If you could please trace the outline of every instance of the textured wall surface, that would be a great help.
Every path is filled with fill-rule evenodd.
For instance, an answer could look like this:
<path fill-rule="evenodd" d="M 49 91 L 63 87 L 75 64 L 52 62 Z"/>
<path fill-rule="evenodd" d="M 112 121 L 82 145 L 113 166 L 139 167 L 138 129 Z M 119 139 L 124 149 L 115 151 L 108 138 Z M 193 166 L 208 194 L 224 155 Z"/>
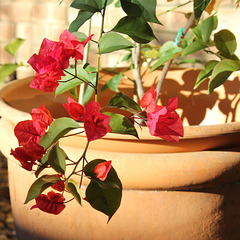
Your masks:
<path fill-rule="evenodd" d="M 57 40 L 61 32 L 68 27 L 70 22 L 76 18 L 77 10 L 70 8 L 71 0 L 0 0 L 0 64 L 17 61 L 18 63 L 23 62 L 24 65 L 33 53 L 38 51 L 41 42 L 44 37 L 48 38 L 52 40 Z M 159 16 L 159 20 L 164 24 L 164 27 L 160 26 L 155 30 L 161 44 L 166 40 L 173 40 L 179 30 L 185 23 L 186 19 L 183 13 L 191 12 L 192 2 L 178 9 L 174 13 L 170 12 L 163 15 Z M 235 0 L 223 0 L 219 12 L 219 28 L 227 28 L 234 32 L 240 40 L 239 24 L 240 16 L 240 8 L 236 8 Z M 27 39 L 20 49 L 16 59 L 4 51 L 4 46 L 16 37 Z M 125 14 L 112 6 L 107 13 L 106 25 L 107 31 L 116 24 L 118 17 Z M 163 12 L 187 1 L 177 0 L 169 2 L 166 0 L 158 0 L 158 13 Z M 114 66 L 119 59 L 119 51 L 108 57 L 103 57 L 102 66 Z M 23 66 L 18 71 L 18 78 L 28 76 L 33 74 L 32 68 Z M 99 16 L 95 16 L 92 23 L 92 33 L 94 33 L 96 40 L 100 21 Z M 92 44 L 92 50 L 90 56 L 90 62 L 94 65 L 96 58 L 94 51 L 94 44 Z M 86 32 L 87 27 L 83 26 L 81 31 Z M 238 55 L 240 55 L 240 46 L 238 46 Z"/>

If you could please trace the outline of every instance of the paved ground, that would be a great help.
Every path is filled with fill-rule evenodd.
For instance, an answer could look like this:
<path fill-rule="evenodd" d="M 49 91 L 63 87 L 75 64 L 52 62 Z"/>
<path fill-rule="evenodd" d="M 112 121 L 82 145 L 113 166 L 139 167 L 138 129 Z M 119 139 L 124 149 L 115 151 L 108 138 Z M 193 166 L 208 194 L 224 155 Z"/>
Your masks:
<path fill-rule="evenodd" d="M 9 197 L 7 173 L 7 162 L 4 156 L 3 156 L 0 151 L 0 240 L 7 240 L 11 239 L 12 240 L 16 240 L 16 234 L 14 225 L 14 221 L 12 216 L 10 202 Z"/>

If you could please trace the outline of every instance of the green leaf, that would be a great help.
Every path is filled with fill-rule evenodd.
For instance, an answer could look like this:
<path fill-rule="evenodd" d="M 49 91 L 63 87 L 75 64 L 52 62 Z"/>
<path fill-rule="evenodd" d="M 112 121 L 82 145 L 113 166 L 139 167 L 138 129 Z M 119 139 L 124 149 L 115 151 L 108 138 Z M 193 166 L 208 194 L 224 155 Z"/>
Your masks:
<path fill-rule="evenodd" d="M 78 39 L 81 43 L 82 42 L 87 39 L 87 35 L 85 33 L 79 32 L 72 32 Z"/>
<path fill-rule="evenodd" d="M 203 49 L 207 47 L 207 44 L 200 40 L 196 40 L 185 48 L 182 53 L 182 56 L 186 56 L 187 55 L 192 54 Z"/>
<path fill-rule="evenodd" d="M 206 43 L 208 42 L 213 30 L 216 28 L 216 24 L 217 18 L 216 16 L 210 16 L 199 24 L 193 29 L 194 34 L 199 38 L 197 39 L 204 41 L 202 42 Z"/>
<path fill-rule="evenodd" d="M 76 182 L 72 179 L 71 179 L 67 182 L 66 183 L 66 188 L 73 196 L 82 207 L 82 200 L 79 189 L 78 183 Z"/>
<path fill-rule="evenodd" d="M 143 51 L 143 56 L 147 58 L 154 59 L 160 57 L 159 55 L 160 55 L 159 51 L 155 49 L 151 49 L 151 50 L 144 52 Z"/>
<path fill-rule="evenodd" d="M 106 160 L 99 159 L 95 159 L 90 162 L 84 167 L 83 172 L 84 172 L 86 176 L 90 176 L 91 177 L 91 181 L 86 190 L 86 198 L 87 200 L 93 208 L 104 213 L 105 214 L 109 217 L 108 222 L 114 214 L 116 212 L 120 205 L 122 196 L 122 185 L 120 180 L 118 177 L 116 172 L 112 166 L 105 181 L 102 181 L 96 178 L 95 177 L 94 168 L 95 170 L 96 165 L 100 163 L 105 161 Z"/>
<path fill-rule="evenodd" d="M 88 20 L 92 17 L 94 13 L 92 12 L 81 10 L 80 10 L 75 20 L 71 22 L 71 23 L 68 30 L 71 32 L 75 32 L 78 31 L 79 28 Z"/>
<path fill-rule="evenodd" d="M 151 28 L 149 24 L 140 18 L 137 18 L 133 16 L 126 16 L 122 18 L 121 18 L 117 24 L 112 30 L 113 31 L 121 33 L 126 34 L 130 37 L 135 41 L 139 43 L 147 43 L 153 40 L 155 37 Z"/>
<path fill-rule="evenodd" d="M 147 22 L 158 23 L 156 24 L 161 24 L 157 18 L 156 15 L 156 0 L 147 0 L 149 1 L 143 0 L 121 0 L 121 4 L 122 8 L 128 16 L 133 16 L 139 18 L 141 18 Z"/>
<path fill-rule="evenodd" d="M 207 62 L 204 69 L 200 72 L 197 78 L 194 88 L 195 89 L 203 82 L 209 77 L 210 77 L 214 68 L 218 62 L 219 61 L 214 60 L 210 60 L 212 61 Z"/>
<path fill-rule="evenodd" d="M 17 64 L 3 64 L 0 69 L 0 84 L 3 83 L 8 76 L 15 72 L 15 70 L 20 66 Z"/>
<path fill-rule="evenodd" d="M 60 118 L 59 118 L 53 121 L 49 127 L 48 131 L 41 137 L 39 144 L 44 147 L 45 150 L 54 143 L 57 142 L 57 141 L 71 130 L 79 128 L 79 124 L 74 120 L 70 118 L 64 117 Z"/>
<path fill-rule="evenodd" d="M 99 43 L 100 51 L 97 53 L 102 54 L 109 53 L 114 51 L 131 48 L 135 47 L 134 44 L 133 44 L 121 35 L 117 33 L 110 32 L 105 34 L 104 34 Z"/>
<path fill-rule="evenodd" d="M 5 47 L 5 50 L 13 56 L 16 56 L 16 54 L 19 48 L 23 43 L 26 40 L 19 38 L 17 38 L 15 39 Z"/>
<path fill-rule="evenodd" d="M 63 76 L 61 77 L 61 81 L 59 81 L 59 85 L 56 90 L 55 92 L 55 96 L 59 95 L 83 83 L 84 82 L 79 79 L 85 80 L 83 81 L 89 82 L 89 76 L 87 72 L 82 68 L 77 68 L 77 76 L 81 79 L 76 78 L 73 78 L 73 77 L 75 74 L 75 69 L 73 68 L 69 68 L 66 70 L 70 73 L 65 72 L 65 76 Z"/>
<path fill-rule="evenodd" d="M 213 90 L 224 83 L 232 73 L 240 68 L 240 62 L 238 61 L 231 60 L 227 59 L 225 59 L 220 62 L 217 63 L 213 70 L 211 80 L 210 78 L 208 89 L 208 93 L 209 93 L 213 92 Z"/>
<path fill-rule="evenodd" d="M 99 12 L 100 12 L 103 7 L 102 4 L 102 0 L 74 0 L 71 5 L 71 7 L 85 11 L 92 12 L 92 13 Z"/>
<path fill-rule="evenodd" d="M 114 75 L 114 77 L 109 80 L 101 89 L 102 92 L 108 88 L 112 90 L 112 91 L 119 92 L 118 86 L 122 78 L 123 74 L 124 73 L 121 73 Z"/>
<path fill-rule="evenodd" d="M 174 42 L 170 41 L 168 41 L 162 45 L 160 49 L 160 56 L 157 62 L 151 67 L 151 71 L 155 70 L 157 68 L 162 65 L 166 62 L 174 58 L 179 55 L 180 55 L 183 50 L 181 47 L 177 46 Z"/>
<path fill-rule="evenodd" d="M 60 148 L 58 142 L 57 144 L 53 146 L 53 147 L 50 151 L 48 158 L 48 162 L 51 167 L 58 173 L 60 173 L 65 174 L 66 168 L 66 158 L 67 156 L 63 149 Z"/>
<path fill-rule="evenodd" d="M 134 137 L 139 138 L 136 130 L 133 123 L 128 120 L 125 116 L 120 114 L 107 112 L 105 112 L 103 113 L 111 117 L 110 123 L 109 124 L 112 129 L 112 133 L 124 134 L 129 135 L 136 136 Z"/>
<path fill-rule="evenodd" d="M 25 201 L 25 204 L 29 202 L 31 200 L 35 198 L 41 194 L 44 190 L 56 183 L 60 181 L 60 179 L 56 174 L 54 175 L 44 175 L 37 179 L 31 186 L 28 192 L 27 197 Z"/>
<path fill-rule="evenodd" d="M 194 14 L 197 21 L 199 21 L 200 18 L 203 12 L 209 4 L 212 1 L 210 0 L 194 0 Z"/>
<path fill-rule="evenodd" d="M 226 29 L 224 29 L 214 34 L 214 41 L 216 46 L 218 50 L 230 56 L 232 56 L 236 50 L 237 48 L 237 43 L 235 35 L 230 31 Z"/>
<path fill-rule="evenodd" d="M 126 110 L 132 109 L 138 112 L 140 112 L 142 111 L 139 105 L 133 100 L 125 94 L 121 92 L 113 96 L 109 101 L 108 106 L 112 106 L 117 107 L 121 109 L 128 109 Z"/>

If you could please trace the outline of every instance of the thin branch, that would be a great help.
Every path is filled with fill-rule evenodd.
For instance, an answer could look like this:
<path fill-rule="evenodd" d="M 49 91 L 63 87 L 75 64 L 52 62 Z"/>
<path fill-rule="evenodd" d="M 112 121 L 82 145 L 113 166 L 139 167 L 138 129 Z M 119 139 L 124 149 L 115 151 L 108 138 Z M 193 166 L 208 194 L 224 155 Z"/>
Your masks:
<path fill-rule="evenodd" d="M 139 62 L 141 58 L 141 45 L 142 44 L 136 43 L 136 48 L 133 48 L 132 54 L 133 53 L 134 66 L 133 75 L 136 85 L 137 94 L 139 98 L 140 99 L 141 99 L 144 93 L 142 81 L 141 77 L 140 68 L 140 64 Z"/>
<path fill-rule="evenodd" d="M 163 82 L 166 76 L 168 71 L 170 68 L 173 61 L 174 60 L 171 60 L 166 63 L 165 64 L 163 68 L 162 73 L 159 78 L 158 81 L 156 88 L 157 92 L 157 96 L 156 101 L 158 100 L 160 93 Z M 194 13 L 192 13 L 186 24 L 183 29 L 182 33 L 182 37 L 184 37 L 192 25 L 194 23 L 195 19 Z"/>

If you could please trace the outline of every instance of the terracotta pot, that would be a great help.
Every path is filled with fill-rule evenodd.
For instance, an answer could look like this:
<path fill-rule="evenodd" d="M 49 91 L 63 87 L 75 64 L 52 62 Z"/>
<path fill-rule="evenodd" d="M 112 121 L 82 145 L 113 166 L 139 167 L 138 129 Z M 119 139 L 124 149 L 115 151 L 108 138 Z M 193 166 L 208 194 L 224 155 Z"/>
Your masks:
<path fill-rule="evenodd" d="M 54 117 L 61 116 L 67 114 L 51 103 L 54 96 L 33 89 L 25 88 L 30 79 L 17 81 L 2 88 L 0 92 L 1 101 L 0 106 L 0 130 L 1 150 L 8 158 L 10 191 L 13 214 L 19 239 L 94 239 L 161 239 L 168 240 L 172 239 L 217 240 L 224 239 L 233 240 L 240 239 L 240 186 L 238 182 L 240 178 L 240 128 L 239 103 L 239 80 L 237 76 L 230 80 L 216 92 L 209 96 L 203 96 L 206 90 L 202 87 L 199 93 L 191 91 L 194 81 L 194 77 L 187 79 L 191 72 L 198 74 L 195 70 L 175 71 L 178 81 L 175 82 L 171 71 L 166 84 L 170 84 L 171 93 L 166 90 L 169 86 L 164 85 L 162 102 L 166 102 L 165 92 L 172 98 L 178 92 L 180 111 L 185 124 L 190 122 L 191 126 L 185 126 L 185 137 L 177 144 L 169 143 L 149 136 L 145 128 L 140 135 L 140 141 L 130 137 L 108 134 L 104 139 L 91 143 L 87 157 L 89 160 L 97 158 L 111 159 L 124 187 L 122 203 L 120 208 L 108 224 L 106 216 L 94 210 L 86 202 L 83 208 L 73 201 L 66 208 L 59 216 L 54 216 L 35 210 L 29 210 L 35 201 L 23 205 L 29 187 L 35 179 L 33 175 L 20 168 L 18 163 L 9 155 L 10 149 L 17 147 L 17 141 L 13 134 L 13 129 L 18 121 L 29 118 L 28 112 L 44 103 L 50 111 L 54 110 Z M 81 136 L 75 136 L 61 141 L 61 145 L 65 150 L 70 158 L 77 159 L 86 139 Z M 120 90 L 124 90 L 124 86 L 128 86 L 126 92 L 133 91 L 126 81 L 121 84 Z M 66 96 L 60 96 L 57 100 L 59 106 L 66 100 Z M 213 116 L 217 116 L 217 125 L 205 125 L 213 122 Z M 152 83 L 146 83 L 145 88 L 149 87 Z"/>

